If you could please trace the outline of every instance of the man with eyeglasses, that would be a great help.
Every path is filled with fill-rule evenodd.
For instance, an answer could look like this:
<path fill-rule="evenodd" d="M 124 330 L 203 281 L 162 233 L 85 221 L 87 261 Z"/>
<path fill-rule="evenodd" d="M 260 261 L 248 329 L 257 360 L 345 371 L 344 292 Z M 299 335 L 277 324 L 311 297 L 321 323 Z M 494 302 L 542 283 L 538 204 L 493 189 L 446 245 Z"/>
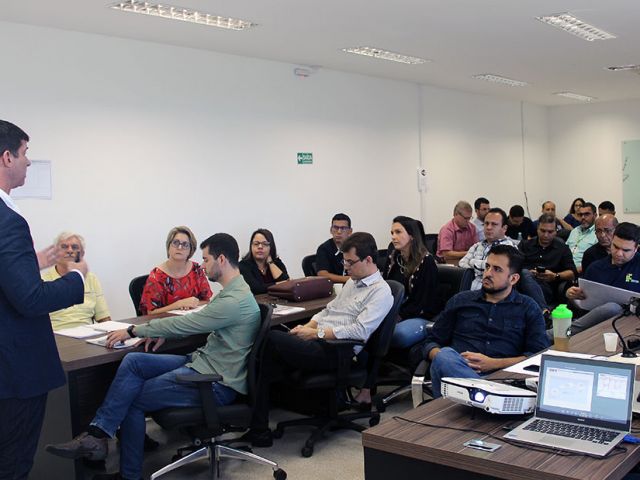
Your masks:
<path fill-rule="evenodd" d="M 50 313 L 51 322 L 54 330 L 61 330 L 89 324 L 95 322 L 103 322 L 111 319 L 110 315 L 100 282 L 94 272 L 88 272 L 85 278 L 85 290 L 83 303 Z M 84 259 L 85 251 L 85 240 L 81 235 L 71 232 L 63 232 L 56 237 L 54 242 L 57 252 L 57 262 L 53 267 L 41 272 L 42 279 L 46 281 L 54 281 L 68 273 L 70 262 L 75 262 Z"/>
<path fill-rule="evenodd" d="M 611 214 L 605 214 L 598 217 L 595 222 L 595 234 L 598 242 L 587 249 L 584 253 L 582 263 L 583 271 L 586 272 L 588 268 L 594 261 L 607 257 L 610 253 L 613 236 L 615 228 L 618 224 L 617 218 Z"/>
<path fill-rule="evenodd" d="M 585 251 L 590 247 L 598 242 L 595 232 L 596 206 L 590 202 L 586 202 L 578 211 L 578 215 L 581 219 L 581 225 L 572 230 L 566 242 L 572 253 L 575 265 L 579 273 L 583 272 L 582 263 L 582 259 Z"/>
<path fill-rule="evenodd" d="M 343 258 L 341 249 L 342 243 L 352 234 L 351 220 L 349 216 L 343 213 L 338 213 L 332 217 L 330 232 L 332 237 L 319 246 L 316 253 L 316 270 L 318 275 L 329 278 L 334 283 L 346 283 L 350 277 L 345 274 L 345 270 L 342 263 Z"/>
<path fill-rule="evenodd" d="M 453 213 L 453 218 L 440 229 L 438 237 L 438 242 L 437 255 L 449 263 L 456 263 L 465 256 L 470 247 L 478 242 L 478 236 L 475 225 L 471 222 L 472 214 L 472 207 L 467 201 L 459 201 L 454 208 Z"/>

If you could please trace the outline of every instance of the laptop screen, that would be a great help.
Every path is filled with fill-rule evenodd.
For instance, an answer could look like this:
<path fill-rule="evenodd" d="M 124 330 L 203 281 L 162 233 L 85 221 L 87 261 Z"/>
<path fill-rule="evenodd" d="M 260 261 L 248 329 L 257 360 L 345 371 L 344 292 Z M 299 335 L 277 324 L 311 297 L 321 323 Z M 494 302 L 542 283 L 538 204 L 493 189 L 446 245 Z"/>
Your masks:
<path fill-rule="evenodd" d="M 543 355 L 542 359 L 536 411 L 535 416 L 620 430 L 629 430 L 631 423 L 631 411 L 636 365 L 599 360 Z"/>

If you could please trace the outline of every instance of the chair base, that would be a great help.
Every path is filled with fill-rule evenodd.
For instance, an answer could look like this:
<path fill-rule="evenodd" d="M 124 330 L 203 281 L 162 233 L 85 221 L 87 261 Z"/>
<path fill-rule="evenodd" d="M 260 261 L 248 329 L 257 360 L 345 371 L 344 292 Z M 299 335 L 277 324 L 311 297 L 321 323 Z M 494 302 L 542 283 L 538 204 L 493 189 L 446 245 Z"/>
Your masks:
<path fill-rule="evenodd" d="M 206 457 L 209 457 L 210 476 L 214 479 L 214 472 L 220 478 L 220 461 L 224 458 L 231 458 L 248 461 L 259 464 L 271 467 L 273 471 L 273 475 L 276 480 L 285 480 L 287 476 L 285 471 L 279 468 L 277 463 L 255 454 L 248 450 L 241 450 L 217 443 L 211 443 L 182 458 L 179 459 L 155 472 L 151 475 L 150 479 L 154 480 L 167 473 L 177 469 L 183 466 L 200 460 Z"/>

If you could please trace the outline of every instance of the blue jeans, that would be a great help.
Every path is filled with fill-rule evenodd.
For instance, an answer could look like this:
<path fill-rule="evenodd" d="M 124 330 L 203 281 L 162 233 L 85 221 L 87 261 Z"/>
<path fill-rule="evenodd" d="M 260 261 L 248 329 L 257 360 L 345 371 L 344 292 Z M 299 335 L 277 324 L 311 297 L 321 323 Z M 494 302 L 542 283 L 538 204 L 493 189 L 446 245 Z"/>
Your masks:
<path fill-rule="evenodd" d="M 409 318 L 401 321 L 397 323 L 392 337 L 391 344 L 391 348 L 408 348 L 422 341 L 426 338 L 428 321 L 422 318 Z"/>
<path fill-rule="evenodd" d="M 478 378 L 482 377 L 476 371 L 471 368 L 458 352 L 450 347 L 443 347 L 435 357 L 431 363 L 430 372 L 432 384 L 432 389 L 434 398 L 441 397 L 441 378 L 446 377 L 471 378 Z"/>
<path fill-rule="evenodd" d="M 121 431 L 120 444 L 120 472 L 125 479 L 138 479 L 142 477 L 142 472 L 145 426 L 145 412 L 150 412 L 169 407 L 188 407 L 202 405 L 198 387 L 192 384 L 184 384 L 176 382 L 176 375 L 197 373 L 193 369 L 183 366 L 190 360 L 189 356 L 132 352 L 125 356 L 108 391 L 106 397 L 91 423 L 102 430 L 113 438 L 119 426 Z M 214 394 L 218 405 L 227 405 L 235 399 L 236 391 L 218 383 L 212 383 Z"/>

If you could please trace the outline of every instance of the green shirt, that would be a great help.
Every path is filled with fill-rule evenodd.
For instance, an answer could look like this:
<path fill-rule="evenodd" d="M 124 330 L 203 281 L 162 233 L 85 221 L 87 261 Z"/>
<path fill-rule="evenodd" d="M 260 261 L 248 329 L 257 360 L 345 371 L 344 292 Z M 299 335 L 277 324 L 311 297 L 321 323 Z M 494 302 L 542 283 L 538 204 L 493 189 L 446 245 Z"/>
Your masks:
<path fill-rule="evenodd" d="M 154 319 L 146 324 L 135 327 L 136 336 L 143 337 L 178 338 L 196 334 L 209 333 L 206 344 L 192 353 L 191 361 L 185 365 L 203 374 L 220 374 L 223 378 L 221 383 L 243 394 L 247 394 L 247 365 L 249 354 L 260 326 L 260 311 L 254 297 L 242 276 L 238 275 L 200 311 L 185 315 Z"/>

